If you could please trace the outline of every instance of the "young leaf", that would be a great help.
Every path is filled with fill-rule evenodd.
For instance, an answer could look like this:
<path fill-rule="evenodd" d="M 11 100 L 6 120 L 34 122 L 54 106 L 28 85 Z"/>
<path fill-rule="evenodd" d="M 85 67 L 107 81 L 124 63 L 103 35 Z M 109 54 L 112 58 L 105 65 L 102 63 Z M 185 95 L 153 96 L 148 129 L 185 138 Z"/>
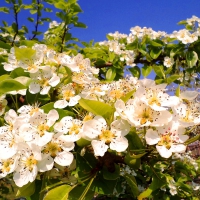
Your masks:
<path fill-rule="evenodd" d="M 134 197 L 137 197 L 139 193 L 139 191 L 136 180 L 135 181 L 135 177 L 129 174 L 125 174 L 125 176 L 124 176 L 127 182 L 131 189 L 132 193 Z"/>
<path fill-rule="evenodd" d="M 113 113 L 114 109 L 110 105 L 103 102 L 92 100 L 90 100 L 84 99 L 83 98 L 79 100 L 79 102 L 80 106 L 81 106 L 86 110 L 93 113 L 93 114 L 97 115 L 104 116 L 108 113 Z"/>
<path fill-rule="evenodd" d="M 164 181 L 161 180 L 154 176 L 152 179 L 152 183 L 150 185 L 148 189 L 147 189 L 138 196 L 138 200 L 143 200 L 145 198 L 150 196 L 152 192 L 159 188 L 160 188 L 165 184 Z"/>
<path fill-rule="evenodd" d="M 175 75 L 171 75 L 171 76 L 167 78 L 167 83 L 170 84 L 176 80 L 180 77 L 178 74 L 173 74 Z"/>
<path fill-rule="evenodd" d="M 164 74 L 163 66 L 161 65 L 154 65 L 153 68 L 157 76 L 159 76 L 161 78 L 165 78 L 165 72 Z"/>
<path fill-rule="evenodd" d="M 162 49 L 158 48 L 154 48 L 156 47 L 152 48 L 150 52 L 150 56 L 154 59 L 158 58 L 158 57 L 162 51 Z"/>
<path fill-rule="evenodd" d="M 30 182 L 27 184 L 18 189 L 16 196 L 16 197 L 25 196 L 23 197 L 28 197 L 32 195 L 35 191 L 35 180 L 34 182 Z"/>
<path fill-rule="evenodd" d="M 114 79 L 116 75 L 116 71 L 115 68 L 109 68 L 107 72 L 106 73 L 106 79 L 109 81 L 115 80 Z"/>
<path fill-rule="evenodd" d="M 186 58 L 188 66 L 190 67 L 194 67 L 196 64 L 198 60 L 198 56 L 196 52 L 194 51 L 188 51 L 186 54 Z"/>
<path fill-rule="evenodd" d="M 139 67 L 137 66 L 133 67 L 128 69 L 134 77 L 137 77 L 139 79 L 141 75 L 141 72 Z"/>
<path fill-rule="evenodd" d="M 22 85 L 22 84 L 15 80 L 10 79 L 6 79 L 8 80 L 5 80 L 1 82 L 0 83 L 0 93 L 4 93 L 12 91 L 17 91 L 22 89 L 26 89 L 26 86 Z"/>
<path fill-rule="evenodd" d="M 145 78 L 146 77 L 150 74 L 152 70 L 152 66 L 145 65 L 141 68 L 142 72 L 142 74 Z"/>
<path fill-rule="evenodd" d="M 35 54 L 37 52 L 33 49 L 29 48 L 21 48 L 15 47 L 15 55 L 17 60 L 31 59 Z"/>
<path fill-rule="evenodd" d="M 63 185 L 59 186 L 50 190 L 51 191 L 47 192 L 46 197 L 45 195 L 44 200 L 64 200 L 68 199 L 69 192 L 73 189 L 72 188 L 70 185 Z"/>

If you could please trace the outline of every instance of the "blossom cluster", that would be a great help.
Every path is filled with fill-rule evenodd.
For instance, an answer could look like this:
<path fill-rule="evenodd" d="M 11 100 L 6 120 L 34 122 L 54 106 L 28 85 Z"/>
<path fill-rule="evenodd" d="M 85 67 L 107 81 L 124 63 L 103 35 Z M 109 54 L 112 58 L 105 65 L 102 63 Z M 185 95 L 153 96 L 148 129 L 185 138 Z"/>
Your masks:
<path fill-rule="evenodd" d="M 169 158 L 174 153 L 183 153 L 186 149 L 185 141 L 189 138 L 186 132 L 189 128 L 200 124 L 199 105 L 196 101 L 199 93 L 194 91 L 186 91 L 181 93 L 179 97 L 167 94 L 166 89 L 166 84 L 155 85 L 155 81 L 148 79 L 139 80 L 133 77 L 130 77 L 109 83 L 100 81 L 97 77 L 99 70 L 91 66 L 91 62 L 88 58 L 84 58 L 81 54 L 71 57 L 63 53 L 57 53 L 46 46 L 42 44 L 36 44 L 31 48 L 22 46 L 18 49 L 12 48 L 8 56 L 8 61 L 4 63 L 4 69 L 10 72 L 18 68 L 22 68 L 25 72 L 29 74 L 29 83 L 28 88 L 21 91 L 11 91 L 15 94 L 19 93 L 24 96 L 28 91 L 33 94 L 49 95 L 53 91 L 60 92 L 54 103 L 54 109 L 50 109 L 47 113 L 38 105 L 24 105 L 15 111 L 12 109 L 5 113 L 6 99 L 7 94 L 3 94 L 0 99 L 1 110 L 0 114 L 4 116 L 5 125 L 0 127 L 0 178 L 4 177 L 13 172 L 13 178 L 17 186 L 21 187 L 29 182 L 33 182 L 39 172 L 43 172 L 51 170 L 55 163 L 61 166 L 69 166 L 72 162 L 74 157 L 72 152 L 78 140 L 86 139 L 93 149 L 95 156 L 104 156 L 105 152 L 110 149 L 117 152 L 125 152 L 128 147 L 128 141 L 126 136 L 134 126 L 137 129 L 145 128 L 143 139 L 147 145 L 155 145 L 155 149 L 163 158 Z M 81 107 L 79 103 L 79 99 L 85 99 L 92 100 L 103 103 L 112 107 L 114 111 L 110 119 L 85 110 L 80 113 Z M 67 109 L 72 108 L 78 112 L 77 116 L 69 116 L 59 117 L 58 109 Z M 30 57 L 20 58 L 16 52 L 22 49 L 32 53 Z"/>
<path fill-rule="evenodd" d="M 197 16 L 192 16 L 192 17 L 185 20 L 183 24 L 186 25 L 190 26 L 190 29 L 183 29 L 176 31 L 174 31 L 170 34 L 165 33 L 167 32 L 161 31 L 155 31 L 151 28 L 135 26 L 130 29 L 130 34 L 124 34 L 120 33 L 117 31 L 114 33 L 109 33 L 108 36 L 109 41 L 105 41 L 99 42 L 99 45 L 108 46 L 109 51 L 114 53 L 119 56 L 121 61 L 124 61 L 126 65 L 131 66 L 133 67 L 137 65 L 137 61 L 136 63 L 135 60 L 138 54 L 138 48 L 134 49 L 135 50 L 130 50 L 127 46 L 133 43 L 137 43 L 137 41 L 141 41 L 141 46 L 146 43 L 144 42 L 149 40 L 147 40 L 147 38 L 150 40 L 155 40 L 158 44 L 169 44 L 169 45 L 174 43 L 174 41 L 180 42 L 182 44 L 188 45 L 197 41 L 199 36 L 200 36 L 200 20 Z M 175 62 L 174 61 L 173 56 L 170 57 L 166 56 L 163 61 L 163 65 L 167 67 L 171 67 Z M 188 79 L 189 74 L 190 73 L 186 72 L 186 76 Z"/>

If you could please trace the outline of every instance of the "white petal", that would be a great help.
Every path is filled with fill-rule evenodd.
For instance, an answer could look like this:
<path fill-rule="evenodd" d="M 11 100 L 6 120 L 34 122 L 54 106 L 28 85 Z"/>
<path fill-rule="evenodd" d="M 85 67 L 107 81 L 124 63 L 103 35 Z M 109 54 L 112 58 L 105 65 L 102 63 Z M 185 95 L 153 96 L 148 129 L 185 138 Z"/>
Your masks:
<path fill-rule="evenodd" d="M 59 109 L 67 107 L 69 104 L 66 100 L 59 100 L 54 103 L 54 108 L 61 108 Z"/>
<path fill-rule="evenodd" d="M 108 145 L 106 145 L 104 141 L 101 141 L 93 140 L 91 143 L 94 150 L 95 157 L 96 156 L 103 156 L 107 150 L 108 149 Z"/>
<path fill-rule="evenodd" d="M 169 158 L 172 154 L 172 152 L 169 148 L 168 150 L 165 146 L 160 146 L 156 145 L 156 148 L 160 155 L 165 158 Z"/>
<path fill-rule="evenodd" d="M 64 152 L 61 152 L 55 157 L 54 161 L 58 164 L 62 166 L 69 166 L 72 162 L 74 157 L 72 153 L 70 152 L 62 151 Z"/>
<path fill-rule="evenodd" d="M 186 150 L 186 146 L 182 144 L 173 144 L 171 147 L 171 151 L 177 153 L 184 153 Z"/>
<path fill-rule="evenodd" d="M 145 139 L 148 145 L 152 145 L 157 144 L 160 140 L 160 138 L 156 130 L 155 132 L 153 129 L 148 129 L 145 136 Z"/>
<path fill-rule="evenodd" d="M 57 111 L 54 109 L 52 111 L 51 109 L 47 115 L 47 124 L 50 128 L 55 122 L 56 121 L 59 119 L 59 115 Z"/>
<path fill-rule="evenodd" d="M 49 91 L 51 87 L 49 86 L 45 86 L 45 88 L 44 86 L 40 92 L 41 95 L 45 95 L 48 94 Z"/>
<path fill-rule="evenodd" d="M 56 75 L 54 74 L 52 78 L 49 80 L 49 84 L 53 87 L 54 87 L 60 82 L 60 78 Z"/>
<path fill-rule="evenodd" d="M 42 160 L 38 162 L 37 167 L 38 165 L 38 171 L 43 172 L 51 170 L 53 168 L 54 162 L 53 158 L 49 155 L 47 154 L 43 154 L 42 156 Z"/>
<path fill-rule="evenodd" d="M 194 99 L 198 96 L 199 92 L 195 91 L 185 91 L 180 94 L 180 98 L 189 100 L 193 100 Z"/>
<path fill-rule="evenodd" d="M 122 152 L 126 150 L 128 146 L 128 140 L 124 137 L 116 137 L 118 138 L 114 139 L 113 140 L 110 144 L 110 149 L 115 150 L 118 152 Z"/>
<path fill-rule="evenodd" d="M 77 104 L 81 97 L 78 95 L 75 96 L 70 98 L 69 102 L 69 106 L 73 106 Z"/>
<path fill-rule="evenodd" d="M 30 93 L 35 94 L 39 92 L 40 92 L 40 85 L 35 82 L 32 82 L 29 86 L 29 91 Z"/>

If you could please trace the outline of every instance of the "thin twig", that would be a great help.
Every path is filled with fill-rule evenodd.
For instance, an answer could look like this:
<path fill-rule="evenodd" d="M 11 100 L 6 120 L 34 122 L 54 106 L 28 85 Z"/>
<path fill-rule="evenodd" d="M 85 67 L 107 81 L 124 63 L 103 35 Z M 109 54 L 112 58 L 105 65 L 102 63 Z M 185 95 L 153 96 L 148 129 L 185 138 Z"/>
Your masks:
<path fill-rule="evenodd" d="M 68 28 L 65 26 L 67 25 L 65 25 L 63 34 L 61 40 L 61 48 L 60 53 L 64 52 L 63 51 L 63 45 L 65 41 L 65 36 L 68 31 Z"/>
<path fill-rule="evenodd" d="M 36 37 L 38 30 L 39 23 L 40 17 L 39 13 L 40 11 L 40 7 L 39 9 L 40 5 L 39 7 L 40 3 L 40 0 L 37 0 L 37 14 L 35 26 L 35 32 L 31 39 L 32 40 Z"/>
<path fill-rule="evenodd" d="M 15 5 L 13 5 L 14 14 L 16 26 L 17 29 L 13 38 L 13 40 L 11 46 L 15 45 L 14 44 L 14 40 L 15 42 L 16 37 L 18 34 L 19 25 L 18 22 L 18 15 Z"/>

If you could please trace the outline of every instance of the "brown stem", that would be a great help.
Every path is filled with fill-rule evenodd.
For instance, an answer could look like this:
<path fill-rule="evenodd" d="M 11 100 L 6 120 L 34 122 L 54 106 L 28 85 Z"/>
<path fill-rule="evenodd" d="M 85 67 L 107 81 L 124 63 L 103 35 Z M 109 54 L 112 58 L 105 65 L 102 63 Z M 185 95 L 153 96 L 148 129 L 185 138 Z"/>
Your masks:
<path fill-rule="evenodd" d="M 32 40 L 36 37 L 38 30 L 39 23 L 40 17 L 40 13 L 39 15 L 40 10 L 39 6 L 40 4 L 40 0 L 37 0 L 37 14 L 35 28 L 35 32 L 31 39 Z"/>
<path fill-rule="evenodd" d="M 65 36 L 68 30 L 68 28 L 66 28 L 66 24 L 64 30 L 61 40 L 61 48 L 60 53 L 64 52 L 63 51 L 63 45 L 65 41 Z"/>
<path fill-rule="evenodd" d="M 15 45 L 14 44 L 14 40 L 15 42 L 16 37 L 18 34 L 19 25 L 18 22 L 18 15 L 15 5 L 13 5 L 14 15 L 16 25 L 17 29 L 13 38 L 13 40 L 11 46 Z"/>

